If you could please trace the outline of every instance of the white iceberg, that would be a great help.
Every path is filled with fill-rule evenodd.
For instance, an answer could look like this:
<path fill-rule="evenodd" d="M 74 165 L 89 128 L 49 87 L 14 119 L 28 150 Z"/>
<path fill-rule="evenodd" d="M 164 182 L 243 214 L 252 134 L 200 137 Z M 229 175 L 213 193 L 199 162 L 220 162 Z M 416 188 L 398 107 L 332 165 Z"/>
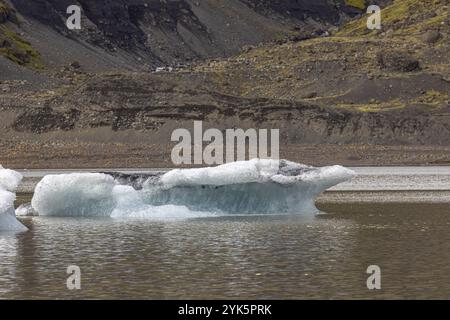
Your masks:
<path fill-rule="evenodd" d="M 16 219 L 14 207 L 14 202 L 16 197 L 15 192 L 22 179 L 22 175 L 16 171 L 5 169 L 0 165 L 0 232 L 5 231 L 15 231 L 20 232 L 28 229 Z"/>
<path fill-rule="evenodd" d="M 235 162 L 215 167 L 195 169 L 178 169 L 167 172 L 143 175 L 129 175 L 117 173 L 95 173 L 48 175 L 37 185 L 31 206 L 41 215 L 60 216 L 109 216 L 115 218 L 124 218 L 128 217 L 141 218 L 201 217 L 220 214 L 274 214 L 287 213 L 310 214 L 318 212 L 314 204 L 315 198 L 328 188 L 352 178 L 356 173 L 341 166 L 335 166 L 316 168 L 287 161 L 254 159 L 250 161 Z"/>
<path fill-rule="evenodd" d="M 15 211 L 16 216 L 21 217 L 27 217 L 38 216 L 38 214 L 34 208 L 32 207 L 31 203 L 27 203 L 19 206 Z"/>
<path fill-rule="evenodd" d="M 35 189 L 31 204 L 33 209 L 40 215 L 61 216 L 109 216 L 114 208 L 116 203 L 112 193 L 113 189 L 116 185 L 114 178 L 109 175 L 97 173 L 75 173 L 71 174 L 51 175 L 45 176 L 38 184 Z"/>

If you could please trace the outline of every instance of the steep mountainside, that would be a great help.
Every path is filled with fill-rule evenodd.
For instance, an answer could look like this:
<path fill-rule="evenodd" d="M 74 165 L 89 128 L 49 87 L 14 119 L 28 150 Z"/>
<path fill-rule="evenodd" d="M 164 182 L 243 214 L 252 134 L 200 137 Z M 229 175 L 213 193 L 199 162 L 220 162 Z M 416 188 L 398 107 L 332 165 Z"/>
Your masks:
<path fill-rule="evenodd" d="M 401 0 L 382 10 L 383 30 L 367 30 L 364 18 L 349 22 L 339 28 L 328 28 L 329 33 L 308 39 L 302 36 L 244 48 L 240 54 L 226 58 L 211 58 L 173 71 L 159 72 L 90 72 L 75 64 L 54 74 L 39 73 L 57 82 L 50 88 L 23 90 L 27 84 L 7 82 L 0 83 L 0 115 L 2 122 L 0 128 L 0 160 L 11 166 L 43 167 L 76 166 L 170 166 L 171 134 L 175 128 L 192 129 L 193 120 L 204 120 L 204 128 L 277 128 L 281 130 L 281 156 L 288 159 L 315 164 L 446 164 L 450 163 L 450 95 L 449 0 Z M 259 2 L 263 7 L 245 1 L 246 8 L 278 23 L 282 10 L 277 5 L 281 2 Z M 291 8 L 284 14 L 284 23 L 301 15 Z M 309 26 L 315 24 L 306 19 Z"/>
<path fill-rule="evenodd" d="M 322 32 L 361 12 L 361 10 L 345 4 L 345 0 L 298 0 L 276 1 L 254 0 L 229 0 L 225 1 L 209 0 L 68 0 L 2 0 L 3 6 L 10 8 L 9 16 L 2 19 L 11 21 L 8 32 L 17 32 L 43 57 L 42 64 L 47 67 L 67 65 L 75 59 L 90 71 L 109 70 L 119 67 L 136 69 L 143 66 L 170 65 L 189 62 L 200 58 L 226 56 L 237 53 L 245 46 L 279 40 L 289 37 L 302 37 Z M 68 15 L 66 11 L 67 7 L 74 4 L 82 8 L 82 30 L 69 31 L 65 24 Z"/>

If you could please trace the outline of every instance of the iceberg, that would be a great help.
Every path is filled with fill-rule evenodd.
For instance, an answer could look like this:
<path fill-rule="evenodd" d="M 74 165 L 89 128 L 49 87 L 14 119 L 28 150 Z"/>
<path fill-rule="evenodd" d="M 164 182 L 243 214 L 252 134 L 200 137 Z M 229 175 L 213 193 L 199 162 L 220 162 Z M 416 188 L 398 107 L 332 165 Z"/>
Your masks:
<path fill-rule="evenodd" d="M 16 216 L 25 217 L 38 216 L 38 214 L 31 205 L 31 203 L 27 203 L 19 206 L 15 211 Z"/>
<path fill-rule="evenodd" d="M 50 175 L 45 176 L 37 185 L 35 189 L 31 204 L 33 209 L 40 215 L 61 216 L 109 216 L 114 208 L 117 202 L 113 195 L 113 190 L 116 185 L 114 178 L 109 175 L 98 173 L 71 173 L 73 174 Z"/>
<path fill-rule="evenodd" d="M 32 207 L 39 215 L 56 216 L 108 216 L 114 218 L 153 218 L 158 219 L 203 217 L 230 214 L 310 214 L 319 213 L 314 203 L 317 196 L 330 187 L 350 179 L 356 174 L 352 171 L 341 166 L 333 166 L 317 168 L 284 160 L 255 159 L 248 161 L 240 161 L 214 167 L 191 169 L 177 169 L 164 173 L 141 174 L 129 175 L 115 172 L 50 175 L 44 177 L 37 186 L 31 203 Z"/>
<path fill-rule="evenodd" d="M 7 231 L 13 231 L 20 232 L 28 229 L 16 219 L 14 207 L 14 202 L 16 197 L 15 192 L 22 179 L 22 175 L 16 171 L 5 169 L 0 165 L 0 232 Z"/>

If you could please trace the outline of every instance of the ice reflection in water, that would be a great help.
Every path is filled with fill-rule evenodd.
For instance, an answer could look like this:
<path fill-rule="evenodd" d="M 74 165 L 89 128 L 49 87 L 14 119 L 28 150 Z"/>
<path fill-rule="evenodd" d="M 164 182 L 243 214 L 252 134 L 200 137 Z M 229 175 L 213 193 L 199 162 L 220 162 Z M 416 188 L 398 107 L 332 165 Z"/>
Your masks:
<path fill-rule="evenodd" d="M 196 219 L 170 222 L 137 220 L 119 221 L 107 218 L 91 219 L 78 219 L 39 217 L 25 220 L 31 231 L 10 238 L 1 234 L 2 243 L 9 242 L 14 250 L 0 249 L 0 298 L 158 298 L 365 298 L 382 297 L 386 298 L 419 297 L 450 298 L 450 218 L 448 206 L 428 206 L 424 208 L 416 205 L 348 205 L 328 206 L 325 210 L 338 213 L 321 217 L 277 216 L 246 216 Z M 379 292 L 367 291 L 365 269 L 372 264 L 378 264 L 382 268 L 383 290 Z M 66 267 L 71 264 L 79 265 L 82 271 L 82 291 L 75 292 L 66 290 Z"/>

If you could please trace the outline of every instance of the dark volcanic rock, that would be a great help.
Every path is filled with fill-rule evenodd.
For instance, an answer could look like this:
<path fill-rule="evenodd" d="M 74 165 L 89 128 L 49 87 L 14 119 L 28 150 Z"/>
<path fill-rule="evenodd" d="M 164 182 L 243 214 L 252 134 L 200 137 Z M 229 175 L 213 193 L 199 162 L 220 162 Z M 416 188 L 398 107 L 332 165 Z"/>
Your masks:
<path fill-rule="evenodd" d="M 161 172 L 146 174 L 129 174 L 118 172 L 100 172 L 112 176 L 119 184 L 132 186 L 136 190 L 142 190 L 144 183 L 155 184 L 159 182 L 160 178 L 165 172 Z"/>
<path fill-rule="evenodd" d="M 382 52 L 378 53 L 377 57 L 377 61 L 382 69 L 390 71 L 405 72 L 409 72 L 416 71 L 420 69 L 420 62 L 409 54 L 409 53 L 401 51 L 388 51 L 386 52 Z"/>
<path fill-rule="evenodd" d="M 60 35 L 77 42 L 86 42 L 111 54 L 121 50 L 135 57 L 140 62 L 133 65 L 174 65 L 204 58 L 225 56 L 238 53 L 246 45 L 255 45 L 283 38 L 296 37 L 292 30 L 302 30 L 300 38 L 315 34 L 341 22 L 341 18 L 352 14 L 342 0 L 231 0 L 224 2 L 209 0 L 198 1 L 190 0 L 95 0 L 10 0 L 18 13 L 26 19 L 36 20 L 52 30 L 57 30 Z M 74 31 L 67 30 L 65 23 L 68 16 L 65 11 L 69 5 L 79 5 L 82 9 L 82 29 Z M 51 59 L 53 52 L 42 52 Z M 73 52 L 77 53 L 82 47 L 78 46 Z"/>
<path fill-rule="evenodd" d="M 174 128 L 184 127 L 189 128 L 194 120 L 203 120 L 205 131 L 210 126 L 222 130 L 228 128 L 230 119 L 234 119 L 238 127 L 247 128 L 282 128 L 282 140 L 286 143 L 327 143 L 412 144 L 423 144 L 448 145 L 450 141 L 450 128 L 445 117 L 440 116 L 443 111 L 439 109 L 419 108 L 412 107 L 376 112 L 359 112 L 355 110 L 327 107 L 304 103 L 269 99 L 236 97 L 207 91 L 196 87 L 192 80 L 185 83 L 176 83 L 153 76 L 132 74 L 128 75 L 103 76 L 92 79 L 77 89 L 62 97 L 52 100 L 46 108 L 29 108 L 17 117 L 13 125 L 17 131 L 39 133 L 52 131 L 77 129 L 88 130 L 92 128 L 105 127 L 118 133 L 125 132 L 130 129 L 147 134 L 160 143 L 168 140 Z"/>
<path fill-rule="evenodd" d="M 54 130 L 69 130 L 73 129 L 80 115 L 80 111 L 73 109 L 62 112 L 55 111 L 49 107 L 42 108 L 30 108 L 25 111 L 18 117 L 13 125 L 14 129 L 20 132 L 25 132 L 42 133 Z"/>
<path fill-rule="evenodd" d="M 429 31 L 428 31 L 422 35 L 422 40 L 426 43 L 431 44 L 437 42 L 441 37 L 441 35 L 439 31 L 435 30 L 431 30 Z"/>

